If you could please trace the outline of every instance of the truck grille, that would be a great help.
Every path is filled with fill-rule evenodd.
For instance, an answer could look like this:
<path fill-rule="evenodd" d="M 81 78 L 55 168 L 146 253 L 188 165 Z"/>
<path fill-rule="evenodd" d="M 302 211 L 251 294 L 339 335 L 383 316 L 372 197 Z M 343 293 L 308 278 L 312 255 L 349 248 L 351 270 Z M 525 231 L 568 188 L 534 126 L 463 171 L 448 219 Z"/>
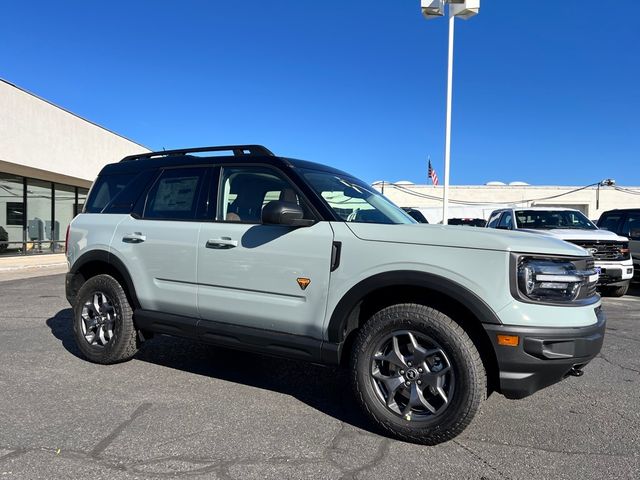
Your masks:
<path fill-rule="evenodd" d="M 572 240 L 567 240 L 587 250 L 592 255 L 595 260 L 608 261 L 625 260 L 630 258 L 628 251 L 628 244 L 614 241 L 594 241 Z M 621 249 L 626 249 L 628 253 L 622 253 Z"/>

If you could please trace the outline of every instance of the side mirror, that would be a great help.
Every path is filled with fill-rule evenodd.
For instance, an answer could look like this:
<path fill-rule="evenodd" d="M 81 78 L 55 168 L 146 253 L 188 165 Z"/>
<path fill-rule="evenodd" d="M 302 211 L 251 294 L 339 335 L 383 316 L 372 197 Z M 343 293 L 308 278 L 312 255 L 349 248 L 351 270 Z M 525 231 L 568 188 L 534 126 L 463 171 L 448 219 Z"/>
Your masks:
<path fill-rule="evenodd" d="M 298 204 L 292 202 L 278 201 L 271 201 L 264 206 L 262 210 L 261 219 L 263 224 L 280 225 L 299 227 L 304 227 L 313 225 L 314 221 L 309 219 L 304 219 L 304 212 Z"/>

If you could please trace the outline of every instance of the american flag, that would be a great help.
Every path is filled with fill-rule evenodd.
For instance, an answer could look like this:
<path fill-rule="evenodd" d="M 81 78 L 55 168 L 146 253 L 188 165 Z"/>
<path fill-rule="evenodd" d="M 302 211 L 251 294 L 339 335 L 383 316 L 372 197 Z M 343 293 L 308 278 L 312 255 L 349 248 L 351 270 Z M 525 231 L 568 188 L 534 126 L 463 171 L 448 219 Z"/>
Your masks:
<path fill-rule="evenodd" d="M 433 185 L 438 185 L 438 177 L 436 172 L 432 167 L 431 162 L 429 157 L 428 166 L 428 176 L 431 180 Z"/>

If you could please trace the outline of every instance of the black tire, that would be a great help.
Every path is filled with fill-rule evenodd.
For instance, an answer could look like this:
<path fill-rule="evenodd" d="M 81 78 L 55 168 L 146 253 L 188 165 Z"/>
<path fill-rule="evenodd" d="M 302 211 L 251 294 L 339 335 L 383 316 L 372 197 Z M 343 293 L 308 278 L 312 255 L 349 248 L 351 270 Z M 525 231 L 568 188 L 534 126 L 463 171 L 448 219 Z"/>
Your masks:
<path fill-rule="evenodd" d="M 138 349 L 138 334 L 133 322 L 133 311 L 124 290 L 118 281 L 110 275 L 102 274 L 90 278 L 79 289 L 74 307 L 74 314 L 73 329 L 76 342 L 83 355 L 91 362 L 102 364 L 113 364 L 131 359 L 136 353 Z M 109 306 L 112 307 L 113 317 L 110 330 L 111 336 L 106 344 L 102 345 L 91 344 L 85 336 L 86 324 L 83 319 L 83 310 L 86 304 L 92 300 L 96 294 L 104 294 L 109 300 Z"/>
<path fill-rule="evenodd" d="M 629 283 L 622 286 L 612 287 L 601 287 L 601 293 L 603 296 L 616 297 L 620 297 L 624 296 L 627 292 L 629 288 Z"/>
<path fill-rule="evenodd" d="M 461 433 L 470 423 L 486 396 L 487 388 L 486 373 L 477 348 L 462 327 L 443 313 L 427 306 L 416 304 L 400 304 L 382 309 L 371 317 L 358 332 L 351 354 L 351 368 L 352 384 L 357 398 L 365 411 L 377 425 L 385 431 L 402 440 L 429 445 L 435 445 L 452 439 Z M 391 410 L 380 396 L 380 389 L 373 378 L 373 360 L 381 341 L 390 336 L 402 335 L 405 332 L 414 332 L 414 336 L 432 339 L 444 354 L 454 376 L 450 377 L 452 396 L 445 408 L 431 419 L 430 412 L 424 412 L 421 419 L 407 419 L 414 413 L 410 411 L 408 417 Z"/>

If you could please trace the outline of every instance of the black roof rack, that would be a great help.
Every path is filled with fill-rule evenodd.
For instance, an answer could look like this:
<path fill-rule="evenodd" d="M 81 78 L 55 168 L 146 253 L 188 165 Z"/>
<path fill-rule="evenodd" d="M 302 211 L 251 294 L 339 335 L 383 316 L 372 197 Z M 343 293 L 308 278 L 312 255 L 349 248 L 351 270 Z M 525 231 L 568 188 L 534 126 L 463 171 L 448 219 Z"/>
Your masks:
<path fill-rule="evenodd" d="M 233 156 L 253 156 L 257 155 L 268 156 L 275 156 L 272 152 L 265 147 L 260 145 L 233 145 L 231 146 L 216 146 L 182 149 L 161 151 L 132 155 L 126 157 L 121 160 L 121 162 L 126 162 L 144 159 L 149 159 L 157 157 L 162 157 L 186 155 L 190 153 L 228 151 L 233 152 Z"/>

